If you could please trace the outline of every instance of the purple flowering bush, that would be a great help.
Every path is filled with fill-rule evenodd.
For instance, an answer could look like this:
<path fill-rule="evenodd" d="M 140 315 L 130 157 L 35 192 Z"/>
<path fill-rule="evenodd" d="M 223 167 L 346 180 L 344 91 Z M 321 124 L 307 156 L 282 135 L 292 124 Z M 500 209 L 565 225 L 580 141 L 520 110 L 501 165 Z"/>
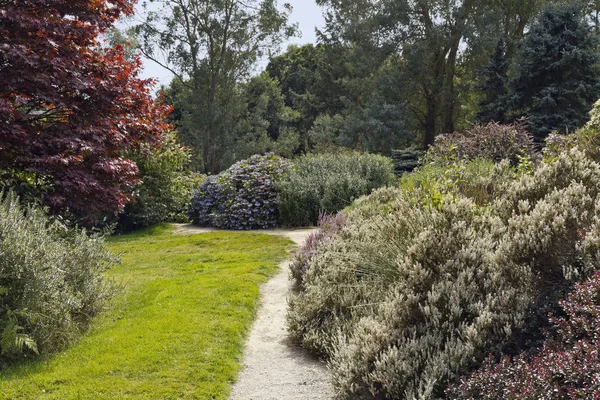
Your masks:
<path fill-rule="evenodd" d="M 346 216 L 341 212 L 337 214 L 321 214 L 318 224 L 320 228 L 315 232 L 310 234 L 307 238 L 303 246 L 295 253 L 294 258 L 290 266 L 291 275 L 295 283 L 296 288 L 301 291 L 304 289 L 304 278 L 311 263 L 312 259 L 320 245 L 328 240 L 338 232 L 342 230 L 346 223 Z"/>
<path fill-rule="evenodd" d="M 198 188 L 192 197 L 189 215 L 194 224 L 227 229 L 244 230 L 276 227 L 278 220 L 277 195 L 275 184 L 291 167 L 291 162 L 284 158 L 276 156 L 272 153 L 262 155 L 256 155 L 235 164 L 227 170 L 217 175 L 208 177 Z"/>
<path fill-rule="evenodd" d="M 460 384 L 447 390 L 448 397 L 454 399 L 596 399 L 600 397 L 600 271 L 596 271 L 590 280 L 576 284 L 573 290 L 566 300 L 560 302 L 564 317 L 557 318 L 550 315 L 550 321 L 555 328 L 537 354 L 532 357 L 522 355 L 513 359 L 506 357 L 496 364 L 491 356 L 483 367 L 469 378 L 463 379 Z"/>

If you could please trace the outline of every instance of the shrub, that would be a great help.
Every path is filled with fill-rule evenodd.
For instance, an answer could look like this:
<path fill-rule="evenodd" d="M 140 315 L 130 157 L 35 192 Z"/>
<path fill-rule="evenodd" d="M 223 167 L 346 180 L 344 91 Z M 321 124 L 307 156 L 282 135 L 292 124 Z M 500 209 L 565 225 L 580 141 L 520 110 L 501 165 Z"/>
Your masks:
<path fill-rule="evenodd" d="M 392 158 L 394 165 L 394 173 L 399 176 L 412 171 L 420 165 L 425 152 L 414 147 L 410 147 L 405 149 L 399 150 L 392 150 Z"/>
<path fill-rule="evenodd" d="M 290 266 L 291 275 L 294 280 L 297 289 L 302 290 L 304 286 L 304 279 L 312 258 L 321 244 L 329 239 L 343 228 L 345 224 L 345 216 L 342 212 L 334 215 L 322 214 L 319 219 L 319 230 L 309 235 L 306 239 L 303 246 L 295 254 Z"/>
<path fill-rule="evenodd" d="M 600 162 L 600 100 L 595 103 L 593 108 L 590 112 L 590 121 L 582 128 L 571 134 L 563 134 L 551 133 L 546 140 L 546 146 L 544 150 L 544 155 L 548 158 L 557 157 L 558 155 L 575 147 L 584 152 L 587 157 L 597 162 Z"/>
<path fill-rule="evenodd" d="M 498 399 L 502 398 L 519 399 L 591 399 L 600 397 L 600 358 L 598 351 L 600 344 L 600 272 L 596 271 L 591 279 L 577 284 L 566 300 L 560 303 L 564 317 L 550 317 L 550 321 L 555 329 L 535 356 L 529 357 L 525 354 L 512 359 L 505 357 L 497 364 L 491 356 L 483 367 L 467 379 L 463 378 L 460 384 L 450 388 L 447 392 L 448 397 L 454 399 Z"/>
<path fill-rule="evenodd" d="M 210 176 L 201 184 L 192 197 L 189 215 L 193 222 L 198 225 L 241 230 L 245 229 L 270 228 L 277 225 L 278 217 L 276 183 L 291 167 L 291 163 L 287 160 L 270 153 L 263 156 L 256 155 L 235 164 L 227 170 L 215 176 Z"/>
<path fill-rule="evenodd" d="M 277 184 L 280 211 L 282 224 L 289 226 L 305 226 L 317 224 L 319 216 L 323 213 L 330 214 L 336 213 L 352 203 L 356 198 L 371 193 L 374 189 L 395 183 L 392 161 L 386 157 L 369 154 L 347 153 L 345 154 L 324 154 L 306 155 L 295 160 L 295 167 L 288 176 Z"/>
<path fill-rule="evenodd" d="M 101 310 L 106 300 L 114 292 L 111 284 L 105 281 L 102 274 L 111 264 L 117 261 L 104 246 L 102 237 L 98 235 L 89 236 L 87 232 L 73 230 L 56 220 L 51 222 L 41 209 L 30 207 L 25 210 L 19 205 L 16 196 L 9 194 L 0 202 L 0 359 L 21 356 L 31 352 L 48 353 L 62 348 L 77 336 L 87 325 L 91 318 Z"/>
<path fill-rule="evenodd" d="M 331 239 L 318 248 L 310 260 L 304 281 L 304 290 L 291 300 L 288 319 L 291 332 L 303 345 L 329 357 L 334 382 L 340 398 L 434 398 L 442 396 L 446 387 L 458 376 L 481 363 L 485 354 L 506 354 L 537 346 L 543 338 L 542 332 L 549 326 L 544 315 L 557 309 L 557 302 L 570 288 L 573 280 L 585 276 L 598 262 L 597 234 L 600 228 L 596 204 L 600 205 L 600 167 L 575 149 L 530 170 L 507 172 L 508 162 L 492 168 L 488 176 L 502 176 L 493 189 L 497 199 L 489 198 L 486 204 L 480 204 L 460 192 L 439 193 L 439 198 L 427 200 L 426 194 L 416 196 L 401 189 L 377 191 L 348 210 L 346 225 Z"/>
<path fill-rule="evenodd" d="M 188 169 L 191 157 L 190 150 L 179 144 L 175 133 L 169 133 L 164 137 L 162 147 L 157 149 L 151 146 L 144 146 L 131 157 L 138 165 L 141 182 L 133 191 L 134 201 L 126 205 L 124 212 L 118 219 L 119 229 L 125 231 L 145 227 L 163 222 L 187 222 L 186 213 L 190 206 L 189 202 L 194 188 L 203 181 L 204 177 Z"/>
<path fill-rule="evenodd" d="M 427 159 L 446 164 L 451 160 L 460 159 L 486 158 L 496 161 L 507 159 L 513 164 L 517 164 L 520 157 L 531 157 L 535 154 L 533 138 L 526 132 L 524 122 L 519 122 L 509 125 L 504 125 L 493 122 L 484 125 L 478 124 L 463 133 L 456 132 L 451 134 L 439 135 L 427 153 Z"/>

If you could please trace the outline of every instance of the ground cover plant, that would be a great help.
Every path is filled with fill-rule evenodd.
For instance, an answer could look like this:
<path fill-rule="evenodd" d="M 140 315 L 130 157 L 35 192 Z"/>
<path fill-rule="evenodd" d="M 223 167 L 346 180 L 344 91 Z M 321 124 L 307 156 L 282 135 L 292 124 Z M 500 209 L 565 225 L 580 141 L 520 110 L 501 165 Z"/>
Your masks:
<path fill-rule="evenodd" d="M 480 371 L 463 380 L 458 385 L 447 390 L 448 398 L 457 399 L 590 399 L 597 398 L 600 391 L 600 383 L 597 378 L 600 367 L 600 358 L 597 353 L 600 343 L 600 271 L 597 270 L 589 280 L 578 283 L 566 299 L 560 303 L 564 316 L 558 317 L 550 316 L 550 321 L 555 329 L 550 332 L 542 348 L 532 357 L 525 354 L 513 359 L 506 357 L 496 364 L 492 356 Z"/>
<path fill-rule="evenodd" d="M 114 299 L 109 309 L 95 320 L 88 334 L 73 346 L 56 356 L 4 367 L 0 372 L 0 399 L 72 399 L 83 398 L 106 399 L 156 399 L 179 398 L 226 399 L 232 382 L 240 368 L 239 362 L 244 341 L 255 312 L 260 284 L 273 274 L 279 261 L 285 257 L 290 242 L 283 237 L 248 233 L 219 233 L 196 235 L 177 235 L 165 226 L 112 238 L 108 247 L 115 253 L 122 253 L 123 263 L 110 270 L 109 277 L 123 284 L 122 290 Z"/>
<path fill-rule="evenodd" d="M 402 178 L 399 188 L 381 189 L 360 200 L 344 211 L 344 225 L 315 245 L 307 259 L 301 251 L 293 265 L 301 265 L 303 278 L 299 293 L 290 300 L 288 322 L 291 333 L 302 345 L 328 358 L 338 397 L 353 399 L 384 399 L 441 398 L 448 385 L 483 362 L 487 355 L 511 355 L 538 347 L 543 343 L 545 331 L 551 327 L 546 314 L 561 312 L 558 301 L 566 296 L 574 282 L 589 275 L 598 264 L 598 205 L 600 201 L 600 165 L 574 145 L 562 152 L 546 156 L 543 160 L 523 156 L 512 163 L 509 159 L 496 163 L 476 153 L 470 160 L 451 158 L 447 164 L 435 161 Z"/>

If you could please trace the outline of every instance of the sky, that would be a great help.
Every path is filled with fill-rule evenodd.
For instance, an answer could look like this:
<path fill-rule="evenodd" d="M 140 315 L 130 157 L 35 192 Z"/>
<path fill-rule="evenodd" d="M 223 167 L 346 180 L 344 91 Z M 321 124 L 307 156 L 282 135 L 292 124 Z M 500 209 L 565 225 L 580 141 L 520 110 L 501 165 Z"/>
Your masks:
<path fill-rule="evenodd" d="M 315 43 L 316 39 L 315 28 L 321 29 L 324 25 L 324 20 L 321 8 L 317 6 L 314 0 L 279 0 L 279 4 L 290 3 L 293 8 L 290 18 L 290 23 L 298 23 L 299 29 L 301 33 L 301 37 L 296 37 L 291 39 L 282 45 L 281 51 L 284 52 L 288 45 L 297 44 Z M 158 79 L 160 83 L 157 86 L 161 84 L 168 84 L 172 78 L 172 74 L 168 71 L 152 61 L 143 58 L 144 68 L 141 75 L 142 78 L 153 78 Z M 259 70 L 266 66 L 268 60 L 262 60 L 259 64 Z"/>

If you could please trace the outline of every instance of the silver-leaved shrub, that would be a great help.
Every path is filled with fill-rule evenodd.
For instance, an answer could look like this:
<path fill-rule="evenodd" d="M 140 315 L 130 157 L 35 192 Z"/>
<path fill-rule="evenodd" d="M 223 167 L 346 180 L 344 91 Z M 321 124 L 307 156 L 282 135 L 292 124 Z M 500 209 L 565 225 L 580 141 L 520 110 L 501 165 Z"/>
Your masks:
<path fill-rule="evenodd" d="M 574 148 L 535 164 L 523 158 L 515 167 L 507 162 L 492 165 L 479 160 L 455 162 L 451 167 L 430 166 L 431 174 L 403 178 L 400 189 L 383 189 L 359 201 L 346 212 L 346 224 L 312 254 L 304 279 L 303 290 L 291 300 L 288 321 L 291 332 L 303 345 L 328 357 L 339 399 L 381 398 L 402 399 L 443 397 L 445 388 L 459 376 L 481 364 L 488 354 L 509 354 L 541 344 L 544 329 L 548 327 L 547 312 L 558 310 L 558 300 L 564 297 L 575 281 L 590 274 L 599 260 L 600 167 L 582 152 Z"/>
<path fill-rule="evenodd" d="M 0 360 L 18 357 L 34 353 L 48 353 L 63 348 L 84 330 L 92 317 L 102 310 L 106 300 L 114 294 L 114 286 L 103 277 L 103 272 L 118 260 L 105 248 L 103 236 L 90 235 L 86 232 L 73 229 L 56 220 L 51 221 L 41 209 L 32 206 L 25 208 L 19 205 L 18 197 L 7 193 L 0 201 Z"/>

